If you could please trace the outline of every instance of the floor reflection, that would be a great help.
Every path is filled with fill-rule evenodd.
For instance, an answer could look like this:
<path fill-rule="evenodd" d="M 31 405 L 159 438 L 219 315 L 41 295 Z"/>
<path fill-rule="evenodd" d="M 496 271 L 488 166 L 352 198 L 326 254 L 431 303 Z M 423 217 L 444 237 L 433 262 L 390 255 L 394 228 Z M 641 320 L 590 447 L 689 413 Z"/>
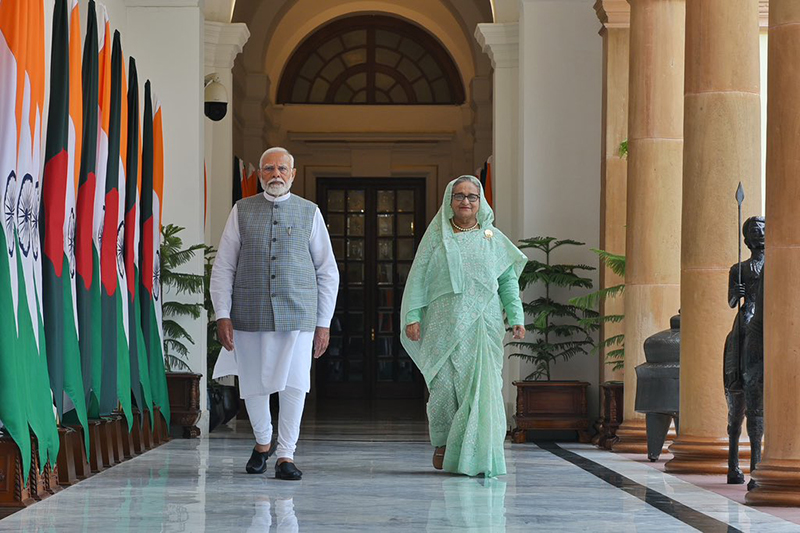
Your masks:
<path fill-rule="evenodd" d="M 246 533 L 267 533 L 271 532 L 282 533 L 296 533 L 300 531 L 299 527 L 298 520 L 295 514 L 293 498 L 285 498 L 277 497 L 273 498 L 266 496 L 257 496 L 254 502 L 255 513 L 250 526 L 246 529 Z"/>
<path fill-rule="evenodd" d="M 453 477 L 442 481 L 441 497 L 432 499 L 429 511 L 427 532 L 435 532 L 455 529 L 460 531 L 471 530 L 491 533 L 506 532 L 505 508 L 506 482 L 496 479 Z"/>

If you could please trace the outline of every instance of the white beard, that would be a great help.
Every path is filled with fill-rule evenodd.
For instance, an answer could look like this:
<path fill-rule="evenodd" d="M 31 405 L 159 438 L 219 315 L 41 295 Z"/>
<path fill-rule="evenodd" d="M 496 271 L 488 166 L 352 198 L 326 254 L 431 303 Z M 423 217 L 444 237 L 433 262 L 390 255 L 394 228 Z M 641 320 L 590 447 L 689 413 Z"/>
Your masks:
<path fill-rule="evenodd" d="M 262 180 L 261 184 L 263 189 L 270 195 L 274 197 L 279 197 L 284 195 L 288 193 L 291 187 L 292 183 L 291 181 L 281 184 L 277 181 L 272 183 L 266 183 Z"/>

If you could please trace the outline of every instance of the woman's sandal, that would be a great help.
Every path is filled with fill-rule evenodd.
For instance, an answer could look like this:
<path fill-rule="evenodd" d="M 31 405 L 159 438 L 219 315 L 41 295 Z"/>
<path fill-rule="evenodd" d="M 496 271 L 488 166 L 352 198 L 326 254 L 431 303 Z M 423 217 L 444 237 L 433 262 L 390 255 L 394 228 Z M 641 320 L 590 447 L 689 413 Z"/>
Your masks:
<path fill-rule="evenodd" d="M 445 453 L 445 447 L 436 447 L 434 453 L 432 462 L 434 468 L 438 470 L 443 470 L 443 465 Z"/>

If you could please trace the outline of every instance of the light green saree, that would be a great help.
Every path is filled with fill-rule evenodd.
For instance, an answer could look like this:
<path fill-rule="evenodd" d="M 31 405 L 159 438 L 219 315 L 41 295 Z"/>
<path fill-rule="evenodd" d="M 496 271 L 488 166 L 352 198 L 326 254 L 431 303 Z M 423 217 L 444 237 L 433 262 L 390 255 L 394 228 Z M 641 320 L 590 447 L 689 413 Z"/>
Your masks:
<path fill-rule="evenodd" d="M 480 230 L 455 234 L 450 224 L 452 216 L 451 197 L 455 179 L 447 186 L 441 208 L 429 226 L 421 242 L 408 278 L 401 307 L 402 329 L 402 344 L 423 375 L 430 391 L 428 410 L 431 441 L 434 446 L 446 446 L 443 470 L 471 475 L 497 476 L 506 473 L 503 446 L 506 430 L 506 421 L 502 393 L 503 342 L 505 327 L 502 314 L 505 307 L 511 325 L 522 325 L 524 316 L 519 296 L 518 279 L 528 258 L 492 224 L 494 216 L 477 178 L 471 180 L 482 190 L 478 216 Z M 415 343 L 405 336 L 405 326 L 415 322 L 421 323 L 421 340 Z"/>

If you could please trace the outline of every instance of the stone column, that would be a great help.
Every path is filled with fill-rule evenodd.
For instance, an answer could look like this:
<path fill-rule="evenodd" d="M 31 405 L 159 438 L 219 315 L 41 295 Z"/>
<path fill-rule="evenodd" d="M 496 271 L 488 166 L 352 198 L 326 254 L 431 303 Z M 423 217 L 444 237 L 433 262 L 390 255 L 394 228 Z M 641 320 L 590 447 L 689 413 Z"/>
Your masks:
<path fill-rule="evenodd" d="M 215 122 L 207 118 L 204 119 L 205 131 L 205 162 L 207 174 L 208 200 L 205 235 L 207 244 L 217 247 L 231 208 L 233 155 L 232 141 L 234 98 L 232 70 L 235 58 L 242 50 L 251 33 L 244 23 L 227 23 L 211 21 L 205 21 L 204 31 L 205 65 L 205 75 L 215 74 L 227 91 L 229 100 L 227 114 L 222 120 Z"/>
<path fill-rule="evenodd" d="M 477 26 L 475 37 L 485 53 L 490 57 L 494 71 L 493 80 L 493 175 L 495 210 L 497 214 L 496 224 L 513 242 L 520 238 L 521 211 L 520 206 L 522 194 L 518 167 L 519 107 L 519 36 L 517 23 L 482 23 Z M 515 411 L 516 389 L 511 382 L 521 379 L 521 364 L 519 359 L 505 357 L 503 371 L 504 395 L 507 415 L 510 421 Z"/>
<path fill-rule="evenodd" d="M 625 391 L 624 420 L 616 435 L 621 439 L 613 447 L 614 451 L 640 453 L 646 453 L 646 437 L 644 416 L 635 412 L 636 377 L 635 367 L 645 361 L 643 343 L 651 335 L 669 327 L 669 319 L 678 311 L 680 304 L 680 244 L 683 141 L 683 107 L 685 12 L 684 0 L 631 0 L 630 44 L 629 134 L 626 251 L 627 259 L 625 304 L 625 364 L 624 375 Z"/>
<path fill-rule="evenodd" d="M 627 179 L 627 159 L 620 151 L 620 146 L 628 137 L 629 48 L 630 30 L 630 7 L 626 0 L 598 0 L 594 7 L 603 26 L 599 33 L 603 40 L 603 117 L 601 173 L 601 198 L 600 249 L 619 255 L 625 255 Z M 622 370 L 614 370 L 606 362 L 605 357 L 608 350 L 602 350 L 600 364 L 600 382 L 623 380 Z M 624 301 L 621 296 L 601 303 L 600 311 L 602 315 L 624 315 Z M 601 289 L 620 284 L 624 281 L 608 268 L 601 268 L 599 281 Z M 624 333 L 624 323 L 610 323 L 604 325 L 599 338 L 606 339 Z"/>
<path fill-rule="evenodd" d="M 737 248 L 741 233 L 737 226 L 737 205 L 735 194 L 740 180 L 747 196 L 743 206 L 743 219 L 761 213 L 760 154 L 759 0 L 686 0 L 686 57 L 692 59 L 686 62 L 683 203 L 681 263 L 681 307 L 680 432 L 670 449 L 675 457 L 665 465 L 668 472 L 723 474 L 727 472 L 727 411 L 723 383 L 723 347 L 735 316 L 727 301 L 729 269 L 737 260 Z"/>
<path fill-rule="evenodd" d="M 797 155 L 800 132 L 800 101 L 797 96 L 800 86 L 800 70 L 794 67 L 800 63 L 800 4 L 794 0 L 771 0 L 769 7 L 769 21 L 766 214 L 768 222 L 765 267 L 764 383 L 765 443 L 763 459 L 752 476 L 760 486 L 747 494 L 746 503 L 757 505 L 800 505 L 800 404 L 797 399 L 800 388 L 800 329 L 796 323 L 800 307 L 800 226 L 797 221 L 800 195 L 800 160 Z"/>

